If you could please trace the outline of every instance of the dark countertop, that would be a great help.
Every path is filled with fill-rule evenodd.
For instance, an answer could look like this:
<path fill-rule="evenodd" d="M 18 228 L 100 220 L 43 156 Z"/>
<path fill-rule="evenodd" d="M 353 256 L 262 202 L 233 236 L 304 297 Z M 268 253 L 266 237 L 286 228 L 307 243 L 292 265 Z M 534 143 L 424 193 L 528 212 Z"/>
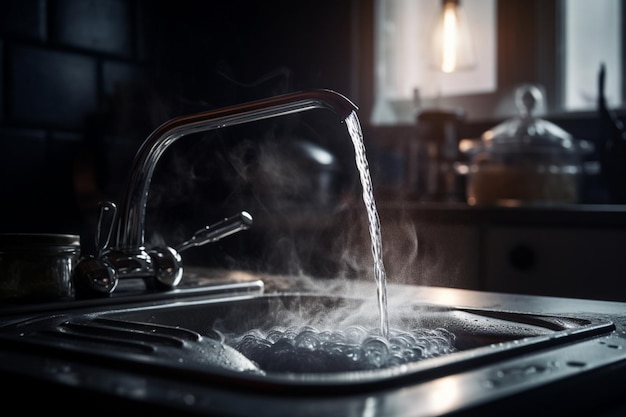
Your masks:
<path fill-rule="evenodd" d="M 626 205 L 590 204 L 546 205 L 533 205 L 514 207 L 486 206 L 470 206 L 464 203 L 430 203 L 395 201 L 382 201 L 377 207 L 381 217 L 403 213 L 419 221 L 479 224 L 505 224 L 559 227 L 613 227 L 626 228 Z"/>

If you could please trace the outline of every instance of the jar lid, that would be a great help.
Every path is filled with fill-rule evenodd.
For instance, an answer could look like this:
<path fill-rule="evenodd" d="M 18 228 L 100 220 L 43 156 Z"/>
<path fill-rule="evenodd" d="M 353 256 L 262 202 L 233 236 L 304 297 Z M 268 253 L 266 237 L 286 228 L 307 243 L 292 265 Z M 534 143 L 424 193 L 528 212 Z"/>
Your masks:
<path fill-rule="evenodd" d="M 80 247 L 80 236 L 71 234 L 59 234 L 37 233 L 4 233 L 0 235 L 0 250 L 31 249 L 56 248 L 59 247 Z"/>

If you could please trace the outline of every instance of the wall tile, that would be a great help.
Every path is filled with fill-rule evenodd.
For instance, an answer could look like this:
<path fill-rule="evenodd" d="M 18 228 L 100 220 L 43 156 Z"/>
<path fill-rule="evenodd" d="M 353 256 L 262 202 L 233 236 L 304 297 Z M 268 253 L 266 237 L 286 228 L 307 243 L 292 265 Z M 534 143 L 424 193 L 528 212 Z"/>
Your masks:
<path fill-rule="evenodd" d="M 79 155 L 82 143 L 82 136 L 77 134 L 61 132 L 52 132 L 47 158 L 51 162 L 48 179 L 50 196 L 55 205 L 60 205 L 61 202 L 75 199 L 73 189 L 74 189 L 73 178 L 75 167 L 76 159 Z"/>
<path fill-rule="evenodd" d="M 12 120 L 19 123 L 32 123 L 38 125 L 48 125 L 66 128 L 79 128 L 87 114 L 95 110 L 97 102 L 97 66 L 94 59 L 77 54 L 26 47 L 15 47 L 10 49 L 10 74 L 11 94 L 9 107 Z"/>
<path fill-rule="evenodd" d="M 48 223 L 57 231 L 74 232 L 81 230 L 84 220 L 78 203 L 74 178 L 76 164 L 82 144 L 82 135 L 64 132 L 53 132 L 50 137 L 50 141 L 47 155 L 48 165 L 46 184 L 46 189 L 41 196 L 41 202 L 45 204 L 46 212 L 50 217 Z"/>
<path fill-rule="evenodd" d="M 10 199 L 5 199 L 7 195 L 14 197 L 18 196 L 24 191 L 38 186 L 45 174 L 46 146 L 46 135 L 45 131 L 25 129 L 0 129 L 0 187 L 5 203 L 9 203 Z"/>
<path fill-rule="evenodd" d="M 74 184 L 74 168 L 77 156 L 82 144 L 82 135 L 70 133 L 48 133 L 42 130 L 26 129 L 0 129 L 0 192 L 2 196 L 2 216 L 0 216 L 0 232 L 63 233 L 83 233 L 86 222 L 78 204 Z"/>
<path fill-rule="evenodd" d="M 50 5 L 51 38 L 62 44 L 128 57 L 133 53 L 131 9 L 130 2 L 123 0 L 51 0 Z"/>
<path fill-rule="evenodd" d="M 45 40 L 47 30 L 46 23 L 46 0 L 5 0 L 0 3 L 0 30 L 3 34 L 40 40 Z"/>
<path fill-rule="evenodd" d="M 136 81 L 140 75 L 139 70 L 134 65 L 121 62 L 105 60 L 102 64 L 102 90 L 104 95 L 111 96 L 115 94 L 117 89 L 121 88 L 125 84 L 132 81 Z"/>
<path fill-rule="evenodd" d="M 43 191 L 46 187 L 47 167 L 46 159 L 47 147 L 47 137 L 45 131 L 25 129 L 0 129 L 0 192 L 2 204 L 2 216 L 0 216 L 0 232 L 37 232 L 40 228 L 43 217 L 40 211 L 42 206 L 41 197 Z"/>

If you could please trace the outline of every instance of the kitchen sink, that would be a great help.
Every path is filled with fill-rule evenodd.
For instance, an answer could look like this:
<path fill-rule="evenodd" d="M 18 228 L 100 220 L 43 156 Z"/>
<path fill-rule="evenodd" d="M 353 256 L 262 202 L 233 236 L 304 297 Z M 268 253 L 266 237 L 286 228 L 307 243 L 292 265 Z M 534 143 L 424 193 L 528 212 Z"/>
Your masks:
<path fill-rule="evenodd" d="M 364 369 L 281 371 L 263 369 L 236 350 L 229 342 L 249 332 L 267 332 L 278 329 L 298 332 L 302 329 L 337 331 L 358 327 L 375 333 L 379 313 L 373 301 L 365 298 L 310 294 L 227 294 L 220 297 L 192 299 L 144 305 L 140 303 L 125 304 L 99 311 L 71 310 L 7 319 L 0 329 L 0 339 L 4 345 L 20 349 L 39 349 L 48 353 L 118 367 L 135 366 L 148 373 L 165 375 L 171 372 L 210 384 L 229 382 L 243 389 L 252 387 L 256 390 L 282 390 L 304 392 L 377 390 L 394 386 L 412 384 L 518 358 L 566 349 L 583 341 L 609 334 L 615 330 L 614 324 L 608 319 L 522 313 L 510 311 L 437 306 L 420 303 L 405 303 L 390 310 L 390 329 L 418 329 L 423 332 L 442 331 L 449 344 L 440 352 L 395 365 Z M 559 356 L 553 362 L 545 361 L 539 366 L 558 368 Z M 502 383 L 496 377 L 492 383 Z"/>
<path fill-rule="evenodd" d="M 374 340 L 379 326 L 379 308 L 368 290 L 325 293 L 289 292 L 265 293 L 261 282 L 186 292 L 180 289 L 169 294 L 122 297 L 115 299 L 77 301 L 63 304 L 13 307 L 0 310 L 0 369 L 18 391 L 39 382 L 47 390 L 59 390 L 59 407 L 67 404 L 60 399 L 79 390 L 83 396 L 93 395 L 101 404 L 101 415 L 107 415 L 122 406 L 138 415 L 216 415 L 255 416 L 261 408 L 271 415 L 322 415 L 362 416 L 369 407 L 375 409 L 370 415 L 415 416 L 456 415 L 481 409 L 481 415 L 499 415 L 513 404 L 521 410 L 531 406 L 538 392 L 558 401 L 562 410 L 575 411 L 580 405 L 562 400 L 578 389 L 585 393 L 577 398 L 596 397 L 598 389 L 610 396 L 610 384 L 598 383 L 597 375 L 617 381 L 624 377 L 623 365 L 626 360 L 623 323 L 617 316 L 590 314 L 554 314 L 505 309 L 502 305 L 471 307 L 429 302 L 411 296 L 414 286 L 391 286 L 395 293 L 408 293 L 402 302 L 390 297 L 389 332 L 416 331 L 443 342 L 443 349 L 400 363 L 388 363 L 370 368 L 281 369 L 245 355 L 250 353 L 237 342 L 254 335 L 275 333 L 342 332 L 345 337 L 351 328 L 365 329 Z M 296 357 L 275 357 L 267 363 L 309 363 L 310 355 L 294 349 Z M 271 340 L 278 346 L 280 338 Z"/>

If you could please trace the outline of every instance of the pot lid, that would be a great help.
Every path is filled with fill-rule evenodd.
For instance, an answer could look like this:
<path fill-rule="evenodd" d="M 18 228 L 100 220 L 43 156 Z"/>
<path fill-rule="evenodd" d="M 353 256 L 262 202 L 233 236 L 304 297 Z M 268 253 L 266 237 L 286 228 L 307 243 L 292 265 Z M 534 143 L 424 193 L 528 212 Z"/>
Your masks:
<path fill-rule="evenodd" d="M 55 250 L 65 248 L 80 248 L 80 236 L 72 234 L 31 233 L 0 233 L 0 251 L 15 250 L 34 250 L 38 251 L 45 250 Z"/>
<path fill-rule="evenodd" d="M 574 139 L 570 133 L 550 121 L 537 117 L 533 113 L 542 103 L 544 99 L 542 91 L 536 84 L 523 84 L 515 90 L 515 104 L 519 111 L 519 115 L 506 120 L 483 133 L 478 141 L 465 142 L 462 151 L 471 151 L 477 148 L 503 147 L 515 149 L 523 148 L 538 151 L 589 153 L 593 150 L 592 144 L 587 141 Z"/>

